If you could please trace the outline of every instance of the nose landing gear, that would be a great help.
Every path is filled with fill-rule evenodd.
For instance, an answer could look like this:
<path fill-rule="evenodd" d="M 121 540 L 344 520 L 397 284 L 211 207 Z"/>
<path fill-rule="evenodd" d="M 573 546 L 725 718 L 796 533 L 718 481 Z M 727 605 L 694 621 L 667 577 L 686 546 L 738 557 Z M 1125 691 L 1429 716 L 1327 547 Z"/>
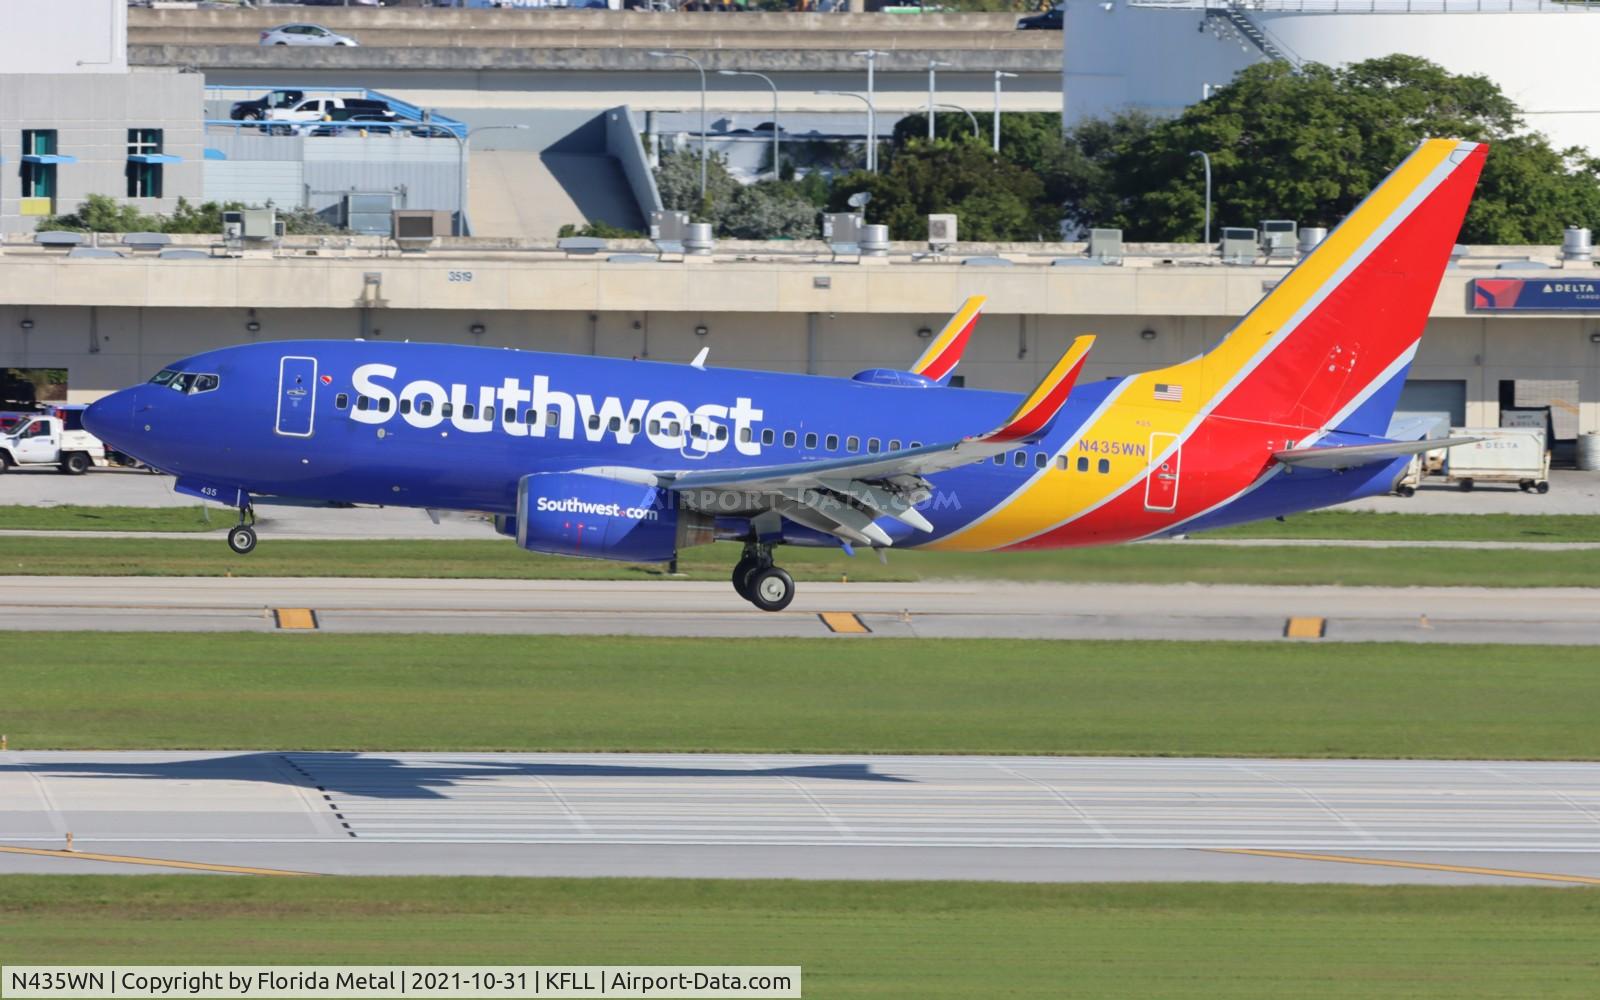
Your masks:
<path fill-rule="evenodd" d="M 796 591 L 795 584 L 789 573 L 773 564 L 771 544 L 750 543 L 745 546 L 744 554 L 734 568 L 731 577 L 735 592 L 763 611 L 781 611 L 792 602 Z"/>
<path fill-rule="evenodd" d="M 251 506 L 247 504 L 240 508 L 240 522 L 228 532 L 227 542 L 231 550 L 240 555 L 246 555 L 253 551 L 257 544 L 257 535 L 254 529 L 255 515 Z"/>

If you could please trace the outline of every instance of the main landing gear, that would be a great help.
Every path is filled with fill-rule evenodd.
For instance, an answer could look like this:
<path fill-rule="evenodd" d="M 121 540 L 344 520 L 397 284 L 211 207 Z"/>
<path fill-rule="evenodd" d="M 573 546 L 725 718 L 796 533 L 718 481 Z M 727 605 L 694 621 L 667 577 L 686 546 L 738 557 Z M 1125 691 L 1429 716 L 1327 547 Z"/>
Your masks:
<path fill-rule="evenodd" d="M 759 543 L 747 543 L 742 557 L 733 569 L 731 578 L 735 591 L 758 608 L 765 611 L 781 611 L 789 605 L 795 596 L 795 583 L 787 572 L 773 564 L 772 551 L 773 546 Z"/>
<path fill-rule="evenodd" d="M 240 522 L 228 532 L 227 542 L 231 550 L 240 555 L 246 555 L 252 552 L 256 546 L 258 540 L 253 525 L 255 521 L 253 507 L 247 505 L 240 508 Z"/>

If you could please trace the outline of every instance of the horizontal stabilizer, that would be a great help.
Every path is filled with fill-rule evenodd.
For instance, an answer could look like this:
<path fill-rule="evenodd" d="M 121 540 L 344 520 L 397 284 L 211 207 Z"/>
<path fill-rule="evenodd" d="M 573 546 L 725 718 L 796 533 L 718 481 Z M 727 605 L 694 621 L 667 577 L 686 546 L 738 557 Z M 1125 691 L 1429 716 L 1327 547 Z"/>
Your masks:
<path fill-rule="evenodd" d="M 1474 443 L 1485 439 L 1470 437 L 1425 439 L 1382 443 L 1367 445 L 1312 447 L 1280 451 L 1273 454 L 1275 460 L 1289 466 L 1333 470 L 1353 468 L 1438 449 Z"/>

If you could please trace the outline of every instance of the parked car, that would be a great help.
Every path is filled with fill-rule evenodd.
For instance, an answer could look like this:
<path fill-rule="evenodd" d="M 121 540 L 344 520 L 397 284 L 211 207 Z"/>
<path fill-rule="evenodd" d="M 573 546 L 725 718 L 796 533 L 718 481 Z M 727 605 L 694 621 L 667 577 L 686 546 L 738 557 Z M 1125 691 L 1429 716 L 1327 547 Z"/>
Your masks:
<path fill-rule="evenodd" d="M 1064 7 L 1057 6 L 1030 16 L 1019 19 L 1016 26 L 1017 30 L 1063 30 Z"/>
<path fill-rule="evenodd" d="M 270 109 L 267 113 L 267 122 L 275 123 L 266 127 L 278 134 L 288 134 L 295 130 L 291 124 L 280 125 L 276 123 L 297 123 L 308 126 L 320 122 L 358 119 L 363 121 L 392 123 L 399 119 L 386 101 L 352 98 L 313 98 L 299 103 L 291 107 Z"/>
<path fill-rule="evenodd" d="M 302 23 L 283 25 L 261 32 L 259 45 L 264 46 L 283 46 L 288 45 L 311 46 L 341 46 L 350 47 L 357 46 L 358 42 L 352 37 L 339 34 L 319 25 Z"/>
<path fill-rule="evenodd" d="M 304 100 L 304 92 L 297 90 L 274 90 L 263 96 L 250 101 L 240 101 L 233 104 L 230 110 L 230 119 L 235 120 L 252 121 L 264 118 L 269 110 L 277 108 L 291 107 Z"/>

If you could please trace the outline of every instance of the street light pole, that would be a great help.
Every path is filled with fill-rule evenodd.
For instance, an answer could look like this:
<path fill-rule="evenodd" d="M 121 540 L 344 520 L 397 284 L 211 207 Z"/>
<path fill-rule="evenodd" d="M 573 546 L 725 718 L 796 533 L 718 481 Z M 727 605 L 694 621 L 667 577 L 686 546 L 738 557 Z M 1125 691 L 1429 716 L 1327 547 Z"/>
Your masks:
<path fill-rule="evenodd" d="M 948 63 L 930 59 L 928 63 L 928 120 L 927 137 L 930 141 L 936 138 L 934 120 L 935 116 L 936 72 L 937 67 L 952 65 Z"/>
<path fill-rule="evenodd" d="M 975 116 L 972 111 L 962 106 L 951 104 L 941 104 L 934 105 L 938 108 L 962 112 L 967 116 L 973 129 L 974 138 L 981 140 L 981 129 Z"/>
<path fill-rule="evenodd" d="M 1003 78 L 1015 78 L 1019 74 L 997 70 L 994 73 L 994 102 L 992 148 L 995 153 L 1000 152 L 1000 133 L 1002 82 Z"/>
<path fill-rule="evenodd" d="M 458 144 L 458 207 L 456 219 L 456 236 L 466 236 L 468 227 L 467 206 L 468 182 L 465 159 L 465 155 L 472 136 L 482 132 L 496 130 L 525 130 L 530 127 L 525 124 L 482 125 L 468 130 L 463 135 L 459 135 L 452 129 L 447 132 Z"/>
<path fill-rule="evenodd" d="M 773 99 L 773 180 L 781 180 L 781 152 L 780 139 L 781 129 L 779 119 L 779 92 L 772 78 L 758 72 L 723 69 L 718 71 L 719 75 L 730 76 L 751 76 L 760 78 L 772 89 Z"/>
<path fill-rule="evenodd" d="M 877 137 L 875 117 L 875 60 L 882 53 L 876 50 L 863 50 L 852 54 L 867 58 L 867 87 L 866 100 L 868 111 L 868 171 L 877 172 Z"/>
<path fill-rule="evenodd" d="M 706 74 L 703 64 L 696 58 L 680 53 L 651 50 L 648 55 L 655 58 L 668 58 L 686 61 L 693 65 L 699 73 L 700 79 L 700 199 L 702 210 L 705 204 L 707 185 L 707 160 L 708 150 L 706 97 L 707 93 Z"/>
<path fill-rule="evenodd" d="M 1211 242 L 1211 219 L 1212 183 L 1211 162 L 1208 154 L 1203 151 L 1191 151 L 1189 155 L 1201 157 L 1204 165 L 1205 183 L 1204 241 L 1208 246 Z"/>
<path fill-rule="evenodd" d="M 868 106 L 868 116 L 869 124 L 872 120 L 870 101 L 862 94 L 841 91 L 820 90 L 812 92 L 819 96 L 831 96 L 848 97 L 863 101 Z M 869 135 L 867 144 L 868 170 L 875 170 L 876 163 L 872 158 L 873 137 Z"/>

